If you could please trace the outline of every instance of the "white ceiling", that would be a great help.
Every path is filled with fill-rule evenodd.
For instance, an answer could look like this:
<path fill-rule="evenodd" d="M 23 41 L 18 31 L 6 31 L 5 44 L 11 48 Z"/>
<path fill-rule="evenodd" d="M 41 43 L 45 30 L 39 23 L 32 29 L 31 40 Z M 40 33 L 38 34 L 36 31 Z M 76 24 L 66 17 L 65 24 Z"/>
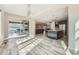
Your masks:
<path fill-rule="evenodd" d="M 67 5 L 63 5 L 53 4 L 55 5 L 51 4 L 31 4 L 31 17 L 37 20 L 38 21 L 43 22 L 47 22 L 53 20 L 64 20 L 67 16 L 67 7 L 66 9 Z M 28 8 L 26 4 L 2 4 L 1 3 L 0 8 L 7 12 L 17 14 L 18 15 L 27 16 L 27 14 Z"/>
<path fill-rule="evenodd" d="M 27 16 L 27 5 L 23 4 L 2 4 L 1 3 L 0 8 L 7 12 L 19 15 L 26 16 Z"/>

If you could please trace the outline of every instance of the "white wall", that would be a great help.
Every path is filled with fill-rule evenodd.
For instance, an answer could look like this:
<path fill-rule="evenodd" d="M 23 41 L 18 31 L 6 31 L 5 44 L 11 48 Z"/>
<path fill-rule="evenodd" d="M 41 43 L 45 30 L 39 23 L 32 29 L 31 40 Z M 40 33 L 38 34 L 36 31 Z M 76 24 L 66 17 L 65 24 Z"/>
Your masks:
<path fill-rule="evenodd" d="M 1 36 L 1 10 L 0 12 L 0 38 Z"/>
<path fill-rule="evenodd" d="M 35 20 L 33 19 L 29 19 L 29 36 L 34 37 L 35 37 Z"/>
<path fill-rule="evenodd" d="M 68 13 L 69 17 L 69 20 L 68 18 L 69 22 L 69 49 L 74 50 L 75 50 L 75 48 L 79 49 L 79 44 L 75 43 L 75 24 L 79 19 L 79 5 L 70 5 L 69 8 L 69 12 L 68 10 L 69 14 Z M 78 41 L 78 43 L 79 43 L 79 42 Z"/>
<path fill-rule="evenodd" d="M 0 13 L 0 44 L 1 46 L 2 38 L 1 32 L 2 34 L 1 25 L 2 27 L 1 23 L 2 25 L 1 21 L 2 23 L 1 14 L 1 10 Z"/>
<path fill-rule="evenodd" d="M 0 44 L 6 39 L 4 38 L 8 38 L 8 21 L 6 15 L 2 10 L 0 13 Z"/>

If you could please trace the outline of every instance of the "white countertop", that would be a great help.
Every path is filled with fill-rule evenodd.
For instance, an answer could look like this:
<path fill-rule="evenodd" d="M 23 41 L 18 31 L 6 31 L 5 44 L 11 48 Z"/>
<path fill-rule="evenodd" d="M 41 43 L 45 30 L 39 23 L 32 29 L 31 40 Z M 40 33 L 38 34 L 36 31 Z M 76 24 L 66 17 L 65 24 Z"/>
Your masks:
<path fill-rule="evenodd" d="M 63 31 L 61 30 L 46 30 L 49 31 Z"/>

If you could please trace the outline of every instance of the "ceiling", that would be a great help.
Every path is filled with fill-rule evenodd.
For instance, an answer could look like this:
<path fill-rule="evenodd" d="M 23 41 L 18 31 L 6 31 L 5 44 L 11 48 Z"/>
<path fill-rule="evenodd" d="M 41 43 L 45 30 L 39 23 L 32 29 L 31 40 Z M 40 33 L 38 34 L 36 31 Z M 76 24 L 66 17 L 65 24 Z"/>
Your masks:
<path fill-rule="evenodd" d="M 67 19 L 68 14 L 67 13 L 67 5 L 63 5 L 62 3 L 62 5 L 54 4 L 31 4 L 30 10 L 31 8 L 30 12 L 31 10 L 31 18 L 32 18 L 39 22 L 45 22 L 57 20 L 58 21 Z M 26 16 L 27 18 L 28 7 L 27 6 L 29 5 L 25 4 L 1 4 L 0 6 L 0 10 L 1 9 L 7 12 L 19 15 Z"/>

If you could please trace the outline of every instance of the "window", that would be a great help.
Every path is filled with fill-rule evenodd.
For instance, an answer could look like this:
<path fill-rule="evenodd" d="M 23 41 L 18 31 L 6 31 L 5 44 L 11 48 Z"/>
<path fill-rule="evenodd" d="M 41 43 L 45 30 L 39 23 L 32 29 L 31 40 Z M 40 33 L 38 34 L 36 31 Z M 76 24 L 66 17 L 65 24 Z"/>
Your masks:
<path fill-rule="evenodd" d="M 15 36 L 24 35 L 28 36 L 29 34 L 29 22 L 25 20 L 22 20 L 18 18 L 14 18 L 10 17 L 9 20 L 9 28 L 8 33 L 9 31 L 9 36 Z"/>
<path fill-rule="evenodd" d="M 77 21 L 75 25 L 75 39 L 78 40 L 79 38 L 79 21 Z"/>

